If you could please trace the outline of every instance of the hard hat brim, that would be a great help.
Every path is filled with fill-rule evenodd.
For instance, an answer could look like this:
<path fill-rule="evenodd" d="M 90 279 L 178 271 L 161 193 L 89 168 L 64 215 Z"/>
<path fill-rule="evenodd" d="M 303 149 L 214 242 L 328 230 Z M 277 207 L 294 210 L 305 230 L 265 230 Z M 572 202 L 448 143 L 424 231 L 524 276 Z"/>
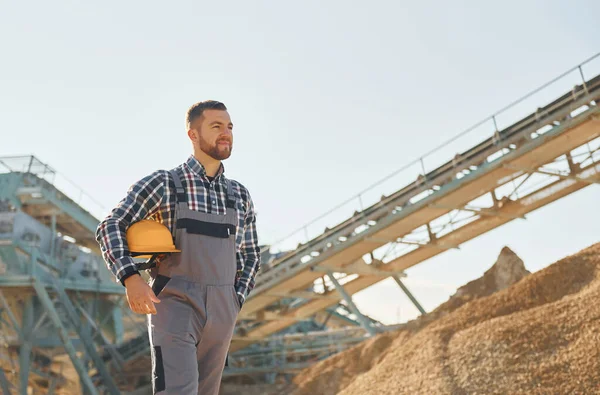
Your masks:
<path fill-rule="evenodd" d="M 158 250 L 154 251 L 150 250 L 132 251 L 130 251 L 131 255 L 131 256 L 135 257 L 143 255 L 150 256 L 156 254 L 167 254 L 181 252 L 180 250 L 176 249 L 166 249 L 162 250 Z"/>

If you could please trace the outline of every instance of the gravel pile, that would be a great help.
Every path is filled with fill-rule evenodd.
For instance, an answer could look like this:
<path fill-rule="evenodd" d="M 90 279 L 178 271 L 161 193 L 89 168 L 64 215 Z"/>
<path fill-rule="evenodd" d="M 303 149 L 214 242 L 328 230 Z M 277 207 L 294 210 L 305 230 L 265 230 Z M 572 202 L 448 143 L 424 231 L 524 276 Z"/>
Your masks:
<path fill-rule="evenodd" d="M 526 271 L 521 260 L 508 249 L 504 249 L 495 265 L 480 278 L 461 287 L 451 299 L 426 316 L 409 323 L 396 332 L 385 334 L 319 363 L 298 375 L 294 380 L 296 388 L 292 395 L 335 394 L 343 395 L 436 393 L 475 394 L 600 393 L 600 242 L 533 274 Z"/>
<path fill-rule="evenodd" d="M 587 394 L 600 392 L 600 277 L 600 243 L 573 256 L 567 257 L 539 272 L 528 276 L 512 286 L 490 296 L 472 301 L 434 322 L 405 341 L 394 342 L 384 360 L 368 372 L 358 377 L 339 394 L 343 395 L 425 393 L 486 394 Z"/>

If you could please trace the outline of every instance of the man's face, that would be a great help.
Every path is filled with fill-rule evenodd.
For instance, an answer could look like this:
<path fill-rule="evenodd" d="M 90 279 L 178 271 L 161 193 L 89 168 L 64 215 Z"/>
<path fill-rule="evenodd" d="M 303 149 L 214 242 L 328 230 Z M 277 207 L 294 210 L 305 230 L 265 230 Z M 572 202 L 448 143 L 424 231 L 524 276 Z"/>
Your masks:
<path fill-rule="evenodd" d="M 200 150 L 204 152 L 211 157 L 217 160 L 222 160 L 227 159 L 231 155 L 233 144 L 233 137 L 232 133 L 233 125 L 227 111 L 217 110 L 205 110 L 202 117 L 195 120 L 191 127 L 197 134 L 198 138 L 197 142 Z"/>

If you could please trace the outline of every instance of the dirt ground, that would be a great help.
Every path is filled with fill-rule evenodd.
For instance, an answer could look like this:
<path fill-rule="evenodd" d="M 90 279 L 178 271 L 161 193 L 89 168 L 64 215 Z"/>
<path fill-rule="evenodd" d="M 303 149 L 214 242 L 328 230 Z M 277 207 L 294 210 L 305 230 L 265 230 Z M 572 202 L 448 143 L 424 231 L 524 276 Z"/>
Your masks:
<path fill-rule="evenodd" d="M 484 276 L 461 287 L 450 300 L 428 315 L 413 321 L 393 333 L 386 333 L 321 362 L 301 372 L 294 380 L 296 388 L 290 391 L 293 395 L 334 394 L 347 395 L 380 394 L 430 394 L 434 393 L 471 394 L 583 394 L 600 393 L 600 243 L 565 258 L 534 274 L 529 274 L 521 260 L 508 249 L 502 251 L 496 263 Z"/>

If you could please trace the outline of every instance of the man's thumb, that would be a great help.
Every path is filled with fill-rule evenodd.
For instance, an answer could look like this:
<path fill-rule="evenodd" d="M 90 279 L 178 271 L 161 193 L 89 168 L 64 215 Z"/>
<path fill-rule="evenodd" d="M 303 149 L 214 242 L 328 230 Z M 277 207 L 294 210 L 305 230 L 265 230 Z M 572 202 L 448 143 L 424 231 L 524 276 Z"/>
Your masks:
<path fill-rule="evenodd" d="M 160 303 L 161 302 L 154 293 L 155 292 L 151 292 L 150 295 L 152 301 L 156 303 Z"/>

